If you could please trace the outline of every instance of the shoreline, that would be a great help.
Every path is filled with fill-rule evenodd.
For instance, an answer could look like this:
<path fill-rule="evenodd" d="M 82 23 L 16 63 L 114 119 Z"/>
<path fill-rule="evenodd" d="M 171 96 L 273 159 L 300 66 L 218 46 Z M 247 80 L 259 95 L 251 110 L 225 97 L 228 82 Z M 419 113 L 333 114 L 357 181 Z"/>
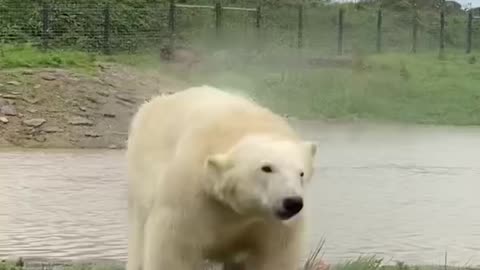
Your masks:
<path fill-rule="evenodd" d="M 40 257 L 13 257 L 6 259 L 0 257 L 0 269 L 3 270 L 90 270 L 125 270 L 126 261 L 109 259 L 60 259 Z M 380 258 L 373 256 L 363 256 L 357 258 L 333 264 L 329 264 L 321 258 L 314 258 L 315 263 L 319 263 L 323 268 L 318 268 L 321 270 L 327 270 L 331 269 L 340 270 L 377 270 L 381 269 L 386 270 L 442 270 L 480 270 L 480 265 L 472 266 L 470 265 L 458 266 L 446 264 L 409 264 L 404 262 L 392 260 L 388 262 Z M 220 264 L 205 262 L 205 270 L 222 269 Z"/>
<path fill-rule="evenodd" d="M 336 119 L 299 119 L 289 116 L 285 116 L 294 128 L 302 129 L 306 129 L 306 137 L 309 137 L 308 129 L 326 130 L 326 131 L 334 129 L 338 131 L 344 131 L 348 133 L 352 133 L 363 132 L 368 129 L 370 131 L 374 129 L 387 134 L 400 131 L 405 132 L 412 130 L 418 132 L 433 132 L 437 131 L 470 133 L 471 132 L 480 134 L 480 126 L 472 125 L 446 125 L 424 124 L 402 123 L 391 121 L 374 121 L 363 119 L 352 120 Z M 97 138 L 93 137 L 88 140 L 88 136 L 84 139 L 80 141 L 75 139 L 78 135 L 73 135 L 62 140 L 54 139 L 49 142 L 43 142 L 33 141 L 30 137 L 22 143 L 15 144 L 5 140 L 4 138 L 0 137 L 0 152 L 23 150 L 21 151 L 36 150 L 69 151 L 72 150 L 125 150 L 128 137 L 126 130 L 124 133 L 111 133 L 105 132 Z M 122 126 L 125 130 L 128 126 L 128 121 L 124 121 L 118 126 Z M 73 143 L 65 143 L 66 139 Z M 78 141 L 74 144 L 72 141 Z"/>

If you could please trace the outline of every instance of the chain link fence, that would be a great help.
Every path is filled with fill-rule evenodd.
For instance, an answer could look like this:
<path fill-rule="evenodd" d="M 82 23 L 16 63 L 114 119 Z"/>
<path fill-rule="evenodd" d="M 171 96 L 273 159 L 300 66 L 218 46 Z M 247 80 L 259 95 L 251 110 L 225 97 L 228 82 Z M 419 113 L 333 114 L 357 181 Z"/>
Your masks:
<path fill-rule="evenodd" d="M 469 52 L 475 49 L 475 44 L 480 44 L 480 38 L 475 34 L 479 28 L 473 15 L 460 10 L 446 13 L 442 22 L 439 10 L 422 11 L 421 15 L 409 10 L 397 11 L 368 8 L 359 8 L 355 5 L 323 5 L 317 6 L 311 5 L 301 6 L 297 5 L 249 7 L 229 7 L 217 5 L 195 5 L 177 4 L 172 1 L 143 4 L 139 7 L 131 5 L 103 4 L 50 4 L 18 2 L 14 4 L 0 5 L 0 41 L 2 45 L 28 43 L 44 50 L 67 49 L 106 53 L 158 51 L 168 44 L 178 46 L 198 46 L 215 49 L 238 48 L 250 50 L 267 50 L 300 48 L 326 55 L 350 53 L 359 50 L 369 53 L 382 52 L 407 52 L 430 51 L 443 47 Z"/>

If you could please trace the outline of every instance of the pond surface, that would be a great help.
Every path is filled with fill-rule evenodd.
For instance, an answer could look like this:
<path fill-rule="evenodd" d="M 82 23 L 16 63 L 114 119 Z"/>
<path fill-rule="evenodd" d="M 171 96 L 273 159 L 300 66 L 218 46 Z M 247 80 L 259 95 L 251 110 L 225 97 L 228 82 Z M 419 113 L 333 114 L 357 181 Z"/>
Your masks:
<path fill-rule="evenodd" d="M 379 126 L 364 124 L 324 124 L 313 122 L 294 122 L 305 137 L 317 141 L 319 145 L 316 176 L 309 192 L 311 206 L 308 243 L 312 248 L 322 238 L 326 239 L 325 258 L 333 262 L 365 255 L 377 255 L 389 259 L 421 264 L 443 263 L 446 251 L 450 265 L 480 264 L 480 129 L 389 126 Z M 32 150 L 0 149 L 0 257 L 13 256 L 34 256 L 67 259 L 106 259 L 125 260 L 127 243 L 126 186 L 124 152 L 116 150 Z"/>

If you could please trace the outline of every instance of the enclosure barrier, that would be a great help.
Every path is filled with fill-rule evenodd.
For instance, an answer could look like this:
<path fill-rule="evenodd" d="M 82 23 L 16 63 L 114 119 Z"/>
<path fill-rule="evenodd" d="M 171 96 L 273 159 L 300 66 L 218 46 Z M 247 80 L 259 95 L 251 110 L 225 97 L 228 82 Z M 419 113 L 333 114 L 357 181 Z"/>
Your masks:
<path fill-rule="evenodd" d="M 251 7 L 241 7 L 223 6 L 218 2 L 213 5 L 181 4 L 174 1 L 176 0 L 170 0 L 168 7 L 165 12 L 168 22 L 168 26 L 165 32 L 168 39 L 168 46 L 172 49 L 175 45 L 176 35 L 178 34 L 177 17 L 176 10 L 181 9 L 199 10 L 202 9 L 211 10 L 214 21 L 215 31 L 217 38 L 221 35 L 223 22 L 226 18 L 223 13 L 226 11 L 235 11 L 255 14 L 255 18 L 251 26 L 258 30 L 262 27 L 262 21 L 263 17 L 262 10 L 263 6 Z M 93 47 L 97 47 L 105 54 L 112 54 L 112 42 L 115 37 L 114 30 L 119 31 L 113 16 L 111 4 L 107 3 L 103 8 L 100 13 L 103 18 L 101 21 L 101 31 L 94 31 L 88 37 L 95 41 Z M 55 49 L 51 42 L 55 37 L 55 31 L 52 31 L 52 19 L 54 15 L 52 11 L 56 8 L 46 2 L 39 7 L 40 30 L 39 33 L 41 48 L 45 51 Z M 385 29 L 384 24 L 388 16 L 382 9 L 376 9 L 376 22 L 371 31 L 375 33 L 375 43 L 372 42 L 372 47 L 376 53 L 382 53 L 384 50 Z M 345 24 L 349 17 L 349 12 L 341 6 L 338 10 L 336 21 L 336 49 L 338 55 L 343 55 L 345 47 Z M 305 48 L 305 40 L 306 36 L 304 19 L 308 15 L 308 10 L 303 3 L 292 7 L 296 7 L 296 46 L 299 50 Z M 470 54 L 473 49 L 473 44 L 474 22 L 480 19 L 478 16 L 474 16 L 472 10 L 465 12 L 465 46 L 464 50 L 466 54 Z M 443 56 L 446 46 L 446 28 L 448 27 L 445 10 L 439 10 L 437 37 L 439 54 Z M 420 26 L 419 11 L 415 8 L 412 12 L 410 23 L 411 31 L 411 53 L 417 53 L 418 49 L 418 34 Z M 16 36 L 8 31 L 13 24 L 7 21 L 4 25 L 6 30 L 1 33 L 1 38 L 3 43 L 12 41 L 10 37 Z M 5 18 L 0 13 L 0 21 Z M 31 34 L 31 39 L 35 39 L 35 34 Z M 14 29 L 22 29 L 22 27 L 11 27 Z M 2 13 L 8 13 L 8 7 Z M 21 33 L 29 38 L 27 33 Z M 156 32 L 161 32 L 164 30 L 159 30 Z"/>

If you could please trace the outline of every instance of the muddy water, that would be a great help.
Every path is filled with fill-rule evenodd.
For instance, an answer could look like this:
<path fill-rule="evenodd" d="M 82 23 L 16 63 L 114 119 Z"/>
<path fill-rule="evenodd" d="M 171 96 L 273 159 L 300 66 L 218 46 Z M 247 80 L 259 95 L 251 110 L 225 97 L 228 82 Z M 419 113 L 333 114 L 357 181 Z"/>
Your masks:
<path fill-rule="evenodd" d="M 445 250 L 451 264 L 480 264 L 480 130 L 472 128 L 444 128 L 354 125 L 330 125 L 302 122 L 297 124 L 305 136 L 320 143 L 317 172 L 310 191 L 311 215 L 308 244 L 312 246 L 323 237 L 326 238 L 325 257 L 333 261 L 373 254 L 395 260 L 402 260 L 412 263 L 443 263 Z M 35 256 L 68 259 L 83 259 L 100 258 L 124 260 L 126 255 L 126 202 L 125 165 L 122 151 L 1 150 L 0 155 L 0 256 Z"/>

